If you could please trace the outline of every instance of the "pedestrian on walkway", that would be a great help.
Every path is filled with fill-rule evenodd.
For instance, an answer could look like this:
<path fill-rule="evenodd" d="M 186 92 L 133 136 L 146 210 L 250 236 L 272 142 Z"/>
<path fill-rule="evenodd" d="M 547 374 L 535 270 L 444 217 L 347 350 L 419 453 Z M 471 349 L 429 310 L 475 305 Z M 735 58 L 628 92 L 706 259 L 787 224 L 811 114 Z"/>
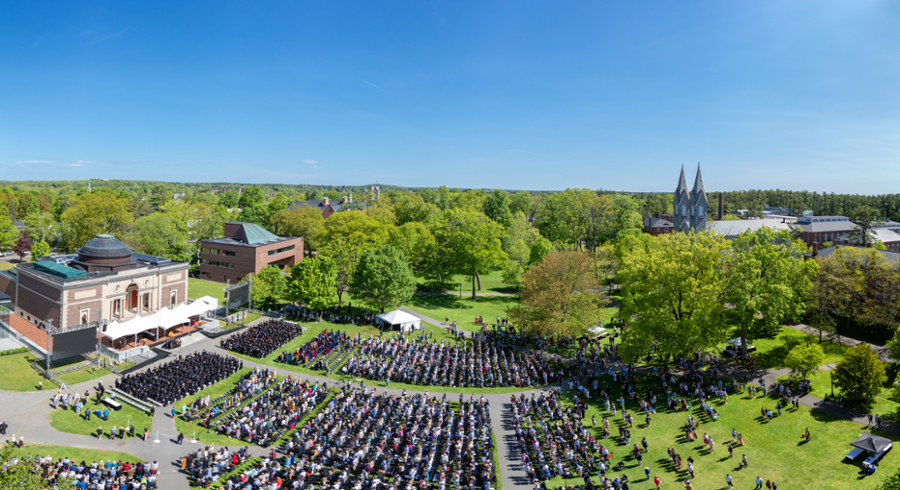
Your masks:
<path fill-rule="evenodd" d="M 873 422 L 873 415 L 871 414 L 867 414 L 868 422 L 867 426 L 871 426 Z"/>
<path fill-rule="evenodd" d="M 102 426 L 96 430 L 98 440 L 100 440 L 102 436 L 103 432 Z"/>
<path fill-rule="evenodd" d="M 179 432 L 177 440 L 177 444 L 182 445 L 183 445 L 184 436 L 183 434 Z"/>
<path fill-rule="evenodd" d="M 110 440 L 116 439 L 115 438 L 117 433 L 117 429 L 115 425 L 113 425 L 110 430 Z"/>

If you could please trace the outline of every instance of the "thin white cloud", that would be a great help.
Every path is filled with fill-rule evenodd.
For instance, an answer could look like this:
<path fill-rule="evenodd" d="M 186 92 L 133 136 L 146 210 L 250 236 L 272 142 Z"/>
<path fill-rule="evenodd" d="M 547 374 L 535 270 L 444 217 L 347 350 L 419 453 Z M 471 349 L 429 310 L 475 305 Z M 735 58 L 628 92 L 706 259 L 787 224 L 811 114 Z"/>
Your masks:
<path fill-rule="evenodd" d="M 85 166 L 81 163 L 72 163 L 74 164 L 69 164 L 66 166 L 75 167 L 80 167 Z"/>
<path fill-rule="evenodd" d="M 364 79 L 361 79 L 362 82 L 371 86 L 384 93 L 388 93 L 387 92 L 378 86 Z"/>
<path fill-rule="evenodd" d="M 313 165 L 318 163 L 318 162 L 314 160 L 310 160 L 309 159 L 301 161 L 306 164 L 310 164 Z"/>
<path fill-rule="evenodd" d="M 20 160 L 22 161 L 18 161 L 10 162 L 11 165 L 21 165 L 42 164 L 49 164 L 56 163 L 52 161 L 40 160 Z"/>

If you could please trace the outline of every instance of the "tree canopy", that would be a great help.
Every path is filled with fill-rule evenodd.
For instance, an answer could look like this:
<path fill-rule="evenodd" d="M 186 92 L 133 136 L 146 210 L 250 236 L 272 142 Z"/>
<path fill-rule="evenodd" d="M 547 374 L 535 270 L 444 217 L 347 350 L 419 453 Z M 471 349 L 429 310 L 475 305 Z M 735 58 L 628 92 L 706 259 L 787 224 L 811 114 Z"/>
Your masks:
<path fill-rule="evenodd" d="M 314 309 L 323 309 L 336 303 L 338 298 L 336 289 L 337 271 L 334 261 L 326 257 L 311 257 L 303 260 L 292 267 L 290 273 L 290 278 L 287 285 L 287 298 L 291 301 L 305 304 Z"/>
<path fill-rule="evenodd" d="M 602 315 L 602 308 L 607 302 L 597 279 L 596 262 L 591 254 L 573 251 L 550 252 L 542 262 L 531 267 L 523 276 L 520 297 L 520 305 L 507 309 L 507 315 L 518 328 L 531 333 L 565 335 L 575 336 L 584 334 L 587 329 L 598 322 Z"/>
<path fill-rule="evenodd" d="M 384 244 L 377 249 L 363 251 L 354 272 L 350 286 L 350 292 L 354 298 L 358 299 L 367 306 L 382 312 L 389 306 L 400 306 L 411 298 L 416 288 L 416 280 L 409 266 L 408 260 L 401 251 L 388 244 Z"/>

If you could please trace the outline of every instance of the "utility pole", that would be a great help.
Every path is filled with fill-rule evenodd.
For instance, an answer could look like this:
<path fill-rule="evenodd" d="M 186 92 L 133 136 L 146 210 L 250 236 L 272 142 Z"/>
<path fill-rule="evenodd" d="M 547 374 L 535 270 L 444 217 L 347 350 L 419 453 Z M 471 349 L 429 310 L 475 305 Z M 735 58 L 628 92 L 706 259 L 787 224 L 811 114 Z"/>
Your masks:
<path fill-rule="evenodd" d="M 48 380 L 50 378 L 50 373 L 52 361 L 52 349 L 51 345 L 52 339 L 51 335 L 52 327 L 52 319 L 47 319 L 48 326 L 47 331 L 47 349 L 46 370 L 45 374 Z"/>

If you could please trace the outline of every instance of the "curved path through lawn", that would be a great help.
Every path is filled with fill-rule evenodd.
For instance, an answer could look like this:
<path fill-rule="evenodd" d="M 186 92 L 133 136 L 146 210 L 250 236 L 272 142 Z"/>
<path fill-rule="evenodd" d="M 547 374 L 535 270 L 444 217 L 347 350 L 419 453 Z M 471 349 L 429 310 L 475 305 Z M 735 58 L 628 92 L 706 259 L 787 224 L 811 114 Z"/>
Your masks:
<path fill-rule="evenodd" d="M 112 440 L 60 432 L 49 426 L 48 416 L 53 409 L 51 400 L 55 390 L 46 390 L 41 392 L 21 393 L 0 391 L 0 419 L 8 424 L 8 436 L 24 437 L 26 443 L 41 443 L 129 453 L 145 461 L 160 462 L 159 489 L 189 489 L 187 478 L 175 467 L 175 460 L 198 448 L 202 443 L 191 444 L 187 438 L 182 446 L 175 445 L 177 433 L 174 419 L 170 416 L 171 406 L 156 411 L 153 421 L 153 431 L 148 441 L 143 441 L 139 438 Z M 514 430 L 514 422 L 509 406 L 510 393 L 483 395 L 490 405 L 491 421 L 500 460 L 497 469 L 505 489 L 528 488 L 532 486 L 525 476 Z M 772 386 L 778 377 L 787 374 L 787 370 L 773 370 L 751 369 L 728 364 L 719 369 L 725 377 L 746 377 L 750 380 L 766 379 L 767 386 Z M 864 425 L 868 423 L 866 415 L 828 403 L 808 395 L 800 398 L 800 403 Z M 218 340 L 205 338 L 186 347 L 175 354 L 185 354 L 205 350 L 220 350 Z M 294 372 L 289 373 L 296 377 L 337 385 L 334 379 Z M 98 380 L 71 386 L 73 390 L 80 393 L 86 390 L 93 392 Z M 262 448 L 250 446 L 252 456 L 261 456 L 272 451 L 281 454 L 281 448 Z M 885 423 L 881 429 L 900 435 L 900 428 L 891 423 Z M 273 369 L 274 367 L 245 360 L 243 366 Z M 115 374 L 99 379 L 107 386 L 114 386 Z M 446 328 L 442 323 L 410 311 L 429 323 Z M 529 396 L 551 388 L 521 391 Z M 400 394 L 401 390 L 377 388 L 379 391 Z M 159 442 L 153 442 L 158 432 Z M 613 366 L 622 364 L 614 361 Z M 447 394 L 452 397 L 459 395 Z"/>

